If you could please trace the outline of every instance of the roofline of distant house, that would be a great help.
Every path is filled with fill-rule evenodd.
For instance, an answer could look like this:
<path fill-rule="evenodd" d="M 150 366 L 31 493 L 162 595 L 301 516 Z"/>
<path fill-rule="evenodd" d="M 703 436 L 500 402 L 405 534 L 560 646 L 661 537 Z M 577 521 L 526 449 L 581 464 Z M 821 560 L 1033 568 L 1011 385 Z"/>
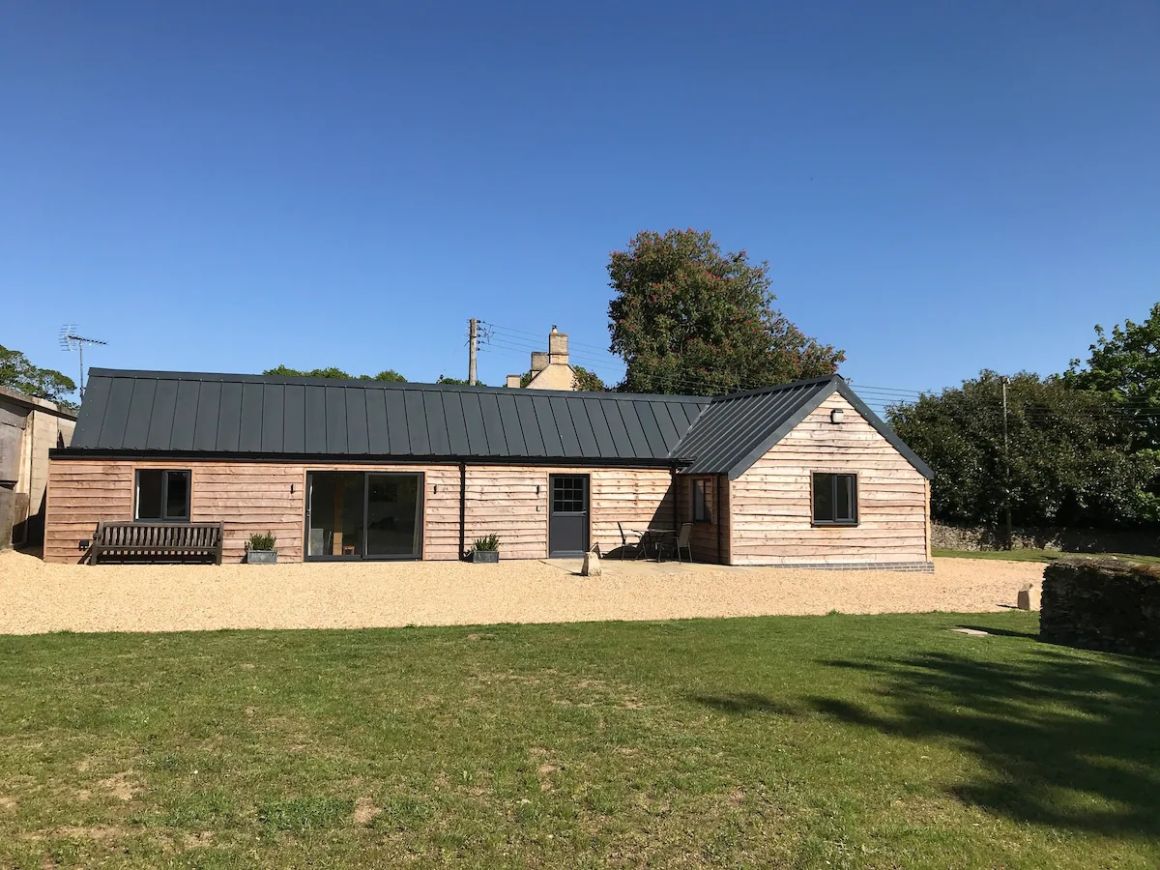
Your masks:
<path fill-rule="evenodd" d="M 518 456 L 442 455 L 429 455 L 421 456 L 388 454 L 308 453 L 271 453 L 236 451 L 232 452 L 119 449 L 115 450 L 67 447 L 50 449 L 49 456 L 54 459 L 79 459 L 102 458 L 144 461 L 157 460 L 260 462 L 275 463 L 316 463 L 430 465 L 434 464 L 451 465 L 526 465 L 568 467 L 681 468 L 691 465 L 692 459 L 665 457 L 658 458 Z"/>
<path fill-rule="evenodd" d="M 8 387 L 0 386 L 0 397 L 4 398 L 33 409 L 65 418 L 73 420 L 77 419 L 77 412 L 62 407 L 57 403 L 50 400 L 29 395 L 21 391 Z"/>

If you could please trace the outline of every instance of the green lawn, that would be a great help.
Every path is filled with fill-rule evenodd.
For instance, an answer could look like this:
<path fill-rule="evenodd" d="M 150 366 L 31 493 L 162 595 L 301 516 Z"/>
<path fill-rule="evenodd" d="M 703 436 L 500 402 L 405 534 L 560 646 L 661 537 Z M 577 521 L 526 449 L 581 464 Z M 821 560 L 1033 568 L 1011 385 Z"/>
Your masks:
<path fill-rule="evenodd" d="M 1080 554 L 1064 553 L 1057 550 L 1035 549 L 1016 549 L 1008 551 L 971 551 L 933 548 L 934 557 L 964 558 L 1011 561 L 1051 562 L 1064 556 Z M 1128 554 L 1111 553 L 1113 554 L 1089 554 L 1093 555 L 1107 555 L 1122 559 L 1149 564 L 1160 564 L 1160 557 Z"/>
<path fill-rule="evenodd" d="M 1160 663 L 1039 644 L 1035 614 L 843 616 L 479 628 L 14 637 L 0 639 L 0 866 L 114 865 L 227 867 L 461 864 L 473 866 L 1156 867 L 1160 861 Z M 997 634 L 977 639 L 949 631 L 954 625 L 984 626 Z"/>

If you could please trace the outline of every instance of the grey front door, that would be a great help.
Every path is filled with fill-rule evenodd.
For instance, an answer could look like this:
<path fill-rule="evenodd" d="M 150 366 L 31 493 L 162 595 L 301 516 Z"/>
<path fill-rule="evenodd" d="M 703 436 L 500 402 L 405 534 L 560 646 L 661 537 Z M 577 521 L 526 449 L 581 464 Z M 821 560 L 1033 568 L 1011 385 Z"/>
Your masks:
<path fill-rule="evenodd" d="M 589 475 L 550 475 L 549 480 L 550 513 L 549 518 L 549 556 L 581 555 L 588 550 L 589 509 Z"/>

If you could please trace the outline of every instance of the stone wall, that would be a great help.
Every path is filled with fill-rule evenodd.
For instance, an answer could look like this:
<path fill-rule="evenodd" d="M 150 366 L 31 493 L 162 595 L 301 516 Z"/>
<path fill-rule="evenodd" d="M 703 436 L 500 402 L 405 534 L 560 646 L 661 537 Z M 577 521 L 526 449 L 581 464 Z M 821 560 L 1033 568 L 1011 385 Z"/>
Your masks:
<path fill-rule="evenodd" d="M 1018 548 L 1049 549 L 1081 553 L 1129 553 L 1143 555 L 1160 555 L 1160 534 L 1155 530 L 1104 530 L 1048 528 L 1014 528 L 1013 533 L 1013 547 Z M 935 522 L 932 528 L 932 546 L 937 549 L 947 549 L 975 551 L 1004 549 L 1004 533 L 1002 528 L 954 526 Z"/>
<path fill-rule="evenodd" d="M 1160 568 L 1107 557 L 1068 557 L 1048 565 L 1044 572 L 1040 617 L 1040 637 L 1045 641 L 1079 647 L 1160 658 Z"/>

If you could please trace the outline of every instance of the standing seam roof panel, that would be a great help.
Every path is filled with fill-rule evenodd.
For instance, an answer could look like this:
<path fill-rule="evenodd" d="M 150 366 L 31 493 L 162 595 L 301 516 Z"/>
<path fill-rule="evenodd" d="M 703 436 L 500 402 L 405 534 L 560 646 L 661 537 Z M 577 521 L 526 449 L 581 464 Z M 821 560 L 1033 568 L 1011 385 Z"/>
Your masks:
<path fill-rule="evenodd" d="M 194 437 L 198 415 L 199 398 L 201 383 L 192 381 L 179 381 L 170 442 L 160 449 L 192 450 L 194 446 Z"/>
<path fill-rule="evenodd" d="M 263 416 L 265 384 L 244 384 L 242 390 L 242 402 L 239 423 L 239 449 L 245 452 L 255 452 L 262 450 L 264 416 Z"/>
<path fill-rule="evenodd" d="M 166 449 L 172 442 L 174 417 L 176 413 L 179 381 L 158 381 L 148 426 L 146 445 L 147 449 L 154 450 Z"/>
<path fill-rule="evenodd" d="M 367 425 L 367 451 L 371 454 L 386 454 L 390 452 L 390 445 L 389 426 L 385 400 L 385 392 L 381 390 L 366 390 L 365 394 Z"/>
<path fill-rule="evenodd" d="M 447 392 L 442 395 L 443 412 L 447 430 L 449 448 L 452 453 L 458 455 L 465 455 L 470 451 L 465 420 L 465 416 L 460 394 L 451 392 Z"/>
<path fill-rule="evenodd" d="M 503 430 L 503 426 L 496 397 L 491 394 L 481 394 L 479 397 L 484 429 L 486 435 L 488 447 L 488 455 L 497 456 L 510 455 Z"/>
<path fill-rule="evenodd" d="M 221 384 L 216 382 L 203 382 L 200 386 L 198 398 L 198 414 L 195 428 L 193 450 L 200 452 L 209 452 L 217 450 L 217 430 L 220 417 Z"/>
<path fill-rule="evenodd" d="M 599 451 L 592 425 L 585 407 L 585 403 L 581 401 L 565 401 L 579 443 L 582 456 L 586 458 L 593 458 L 599 456 Z"/>
<path fill-rule="evenodd" d="M 354 455 L 365 455 L 369 449 L 369 430 L 366 402 L 367 391 L 346 389 L 344 397 L 347 411 L 347 432 L 348 452 Z"/>
<path fill-rule="evenodd" d="M 146 449 L 150 419 L 157 382 L 153 380 L 141 380 L 134 383 L 126 419 L 125 433 L 122 440 L 123 447 L 130 449 Z"/>
<path fill-rule="evenodd" d="M 546 455 L 544 442 L 531 398 L 525 395 L 517 395 L 514 399 L 528 455 L 535 457 L 542 457 Z"/>
<path fill-rule="evenodd" d="M 403 393 L 407 417 L 407 427 L 409 443 L 408 455 L 430 455 L 430 445 L 424 405 L 421 392 L 415 390 L 405 389 Z"/>
<path fill-rule="evenodd" d="M 228 382 L 221 384 L 220 410 L 217 433 L 217 449 L 226 452 L 236 452 L 239 448 L 241 412 L 242 404 L 242 384 Z"/>
<path fill-rule="evenodd" d="M 305 387 L 297 384 L 288 384 L 283 387 L 283 420 L 282 431 L 283 449 L 289 453 L 306 453 L 306 433 L 307 429 Z"/>

